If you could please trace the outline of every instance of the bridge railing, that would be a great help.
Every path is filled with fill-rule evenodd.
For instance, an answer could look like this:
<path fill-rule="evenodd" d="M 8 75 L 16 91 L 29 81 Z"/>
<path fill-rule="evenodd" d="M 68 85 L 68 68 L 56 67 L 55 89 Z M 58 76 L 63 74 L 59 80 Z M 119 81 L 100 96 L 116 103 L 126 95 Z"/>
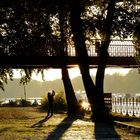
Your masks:
<path fill-rule="evenodd" d="M 118 40 L 112 40 L 110 43 L 108 51 L 109 52 L 109 56 L 114 57 L 133 57 L 136 51 L 134 47 L 134 45 L 132 41 L 133 40 L 126 40 L 122 41 Z M 95 43 L 91 44 L 88 44 L 87 47 L 88 56 L 96 56 L 98 55 L 96 51 Z M 76 52 L 74 47 L 70 47 L 69 49 L 68 47 L 68 56 L 76 56 Z"/>

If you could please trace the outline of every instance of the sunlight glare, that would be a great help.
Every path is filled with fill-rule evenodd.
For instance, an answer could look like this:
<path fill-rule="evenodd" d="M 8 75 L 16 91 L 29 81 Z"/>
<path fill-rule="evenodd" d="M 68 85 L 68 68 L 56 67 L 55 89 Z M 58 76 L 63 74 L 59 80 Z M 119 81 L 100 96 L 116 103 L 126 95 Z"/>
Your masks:
<path fill-rule="evenodd" d="M 61 73 L 61 69 L 49 69 L 44 71 L 44 77 L 45 75 L 44 79 L 47 81 L 52 81 L 57 79 L 61 79 L 62 78 Z"/>
<path fill-rule="evenodd" d="M 131 69 L 132 68 L 106 68 L 106 69 L 105 73 L 108 74 L 112 75 L 116 73 L 117 73 L 123 76 L 127 74 Z"/>
<path fill-rule="evenodd" d="M 39 74 L 33 73 L 32 75 L 32 79 L 35 80 L 42 82 L 43 82 L 42 76 L 40 72 Z"/>
<path fill-rule="evenodd" d="M 89 103 L 85 102 L 82 102 L 82 107 L 85 109 L 89 107 Z"/>
<path fill-rule="evenodd" d="M 73 68 L 72 68 L 67 71 L 69 71 L 69 75 L 71 79 L 73 79 L 81 75 L 80 72 L 79 68 L 77 67 Z"/>
<path fill-rule="evenodd" d="M 13 78 L 17 79 L 18 78 L 22 75 L 20 75 L 20 70 L 16 69 L 13 69 L 13 74 L 14 72 Z"/>

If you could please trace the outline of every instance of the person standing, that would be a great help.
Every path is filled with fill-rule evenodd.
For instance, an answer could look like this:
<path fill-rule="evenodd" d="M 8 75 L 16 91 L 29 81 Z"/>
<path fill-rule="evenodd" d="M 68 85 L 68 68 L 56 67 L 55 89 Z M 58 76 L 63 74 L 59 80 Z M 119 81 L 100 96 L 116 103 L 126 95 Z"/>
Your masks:
<path fill-rule="evenodd" d="M 53 114 L 54 103 L 54 99 L 55 91 L 53 89 L 51 94 L 51 92 L 48 92 L 48 115 L 47 116 L 49 116 L 49 115 L 52 116 Z"/>

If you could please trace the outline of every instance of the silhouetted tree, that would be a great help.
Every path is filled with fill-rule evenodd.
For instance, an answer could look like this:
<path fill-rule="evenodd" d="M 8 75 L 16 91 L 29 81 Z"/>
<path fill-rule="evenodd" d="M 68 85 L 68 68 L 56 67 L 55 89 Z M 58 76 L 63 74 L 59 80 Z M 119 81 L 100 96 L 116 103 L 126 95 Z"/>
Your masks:
<path fill-rule="evenodd" d="M 78 64 L 81 72 L 84 85 L 89 102 L 91 106 L 92 112 L 97 112 L 95 111 L 94 110 L 96 105 L 95 102 L 96 98 L 93 93 L 96 89 L 90 76 L 89 69 L 88 56 L 86 48 L 85 39 L 83 29 L 82 22 L 80 18 L 81 11 L 80 2 L 79 0 L 75 1 L 73 0 L 69 0 L 70 17 L 70 21 L 73 35 L 74 36 L 73 38 L 75 45 L 76 53 L 78 57 L 79 62 Z"/>
<path fill-rule="evenodd" d="M 105 23 L 103 29 L 104 29 L 103 34 L 103 39 L 102 41 L 100 53 L 98 67 L 96 78 L 96 87 L 94 84 L 90 76 L 89 69 L 88 56 L 86 48 L 85 40 L 82 23 L 81 16 L 81 4 L 79 0 L 76 1 L 72 0 L 70 2 L 69 0 L 70 6 L 70 18 L 72 30 L 74 37 L 74 41 L 76 49 L 76 52 L 79 59 L 79 67 L 82 75 L 83 81 L 86 91 L 87 96 L 89 101 L 90 102 L 93 115 L 92 116 L 93 120 L 101 120 L 106 119 L 107 115 L 105 108 L 103 93 L 103 87 L 104 73 L 108 54 L 107 50 L 109 45 L 110 39 L 110 34 L 112 25 L 114 10 L 115 5 L 115 1 L 111 1 L 111 2 L 106 4 L 108 4 L 108 9 Z"/>
<path fill-rule="evenodd" d="M 104 99 L 104 93 L 103 89 L 104 81 L 104 76 L 107 60 L 108 56 L 109 57 L 108 53 L 108 49 L 110 42 L 111 38 L 117 36 L 124 39 L 125 38 L 132 36 L 133 31 L 135 30 L 133 26 L 135 20 L 134 19 L 134 13 L 132 9 L 131 9 L 134 4 L 133 2 L 127 2 L 127 3 L 130 7 L 128 9 L 114 0 L 106 1 L 96 1 L 91 5 L 99 9 L 98 14 L 94 14 L 95 10 L 93 13 L 91 9 L 91 14 L 88 19 L 84 14 L 84 18 L 82 17 L 83 3 L 79 3 L 82 1 L 79 1 L 69 0 L 70 12 L 70 20 L 71 24 L 72 32 L 74 36 L 73 39 L 75 44 L 76 52 L 77 55 L 79 59 L 79 67 L 82 75 L 83 81 L 89 102 L 90 102 L 93 114 L 93 119 L 97 120 L 101 120 L 106 119 L 108 113 L 107 112 L 105 108 Z M 99 58 L 98 62 L 98 66 L 96 75 L 96 79 L 95 86 L 90 77 L 89 70 L 88 56 L 87 53 L 86 43 L 87 35 L 90 39 L 91 41 L 91 37 L 95 37 L 96 39 L 96 33 L 99 35 L 101 40 L 100 45 L 100 52 L 98 56 Z M 87 31 L 88 35 L 86 33 L 83 29 L 87 29 L 86 28 L 90 31 Z M 84 23 L 89 23 L 87 24 L 82 24 Z M 131 29 L 129 28 L 132 27 Z"/>
<path fill-rule="evenodd" d="M 67 32 L 67 6 L 66 1 L 61 1 L 59 4 L 59 19 L 60 31 L 61 43 L 60 54 L 62 58 L 63 56 L 63 62 L 61 66 L 62 76 L 62 78 L 64 86 L 66 98 L 67 104 L 67 111 L 68 115 L 74 115 L 78 113 L 79 113 L 80 109 L 80 107 L 78 103 L 77 98 L 76 98 L 74 90 L 70 79 L 68 71 L 67 66 L 66 58 L 65 58 L 67 55 L 67 44 L 68 46 L 67 41 L 67 34 L 66 36 Z"/>
<path fill-rule="evenodd" d="M 105 70 L 108 57 L 109 57 L 108 50 L 111 38 L 112 32 L 112 28 L 114 15 L 115 9 L 115 0 L 110 0 L 112 1 L 108 2 L 107 13 L 106 18 L 103 25 L 102 29 L 102 33 L 101 37 L 102 36 L 100 49 L 100 53 L 99 58 L 97 71 L 96 76 L 96 81 L 97 95 L 98 93 L 96 100 L 98 105 L 99 115 L 96 115 L 102 118 L 102 115 L 108 113 L 106 109 L 105 110 L 104 95 L 104 90 L 103 90 Z"/>
<path fill-rule="evenodd" d="M 2 41 L 0 43 L 1 47 L 7 51 L 4 52 L 3 50 L 2 55 L 15 56 L 23 56 L 22 60 L 24 57 L 29 56 L 34 58 L 34 56 L 64 56 L 65 54 L 64 49 L 66 48 L 64 43 L 65 38 L 64 33 L 64 25 L 63 21 L 67 19 L 65 19 L 65 13 L 60 7 L 60 2 L 59 4 L 56 0 L 50 2 L 41 0 L 39 1 L 31 1 L 27 0 L 23 1 L 22 0 L 16 1 L 17 0 L 9 1 L 4 1 L 4 0 L 0 2 L 1 6 L 0 13 L 4 15 L 0 18 L 2 19 L 0 25 L 1 32 L 2 32 L 0 37 Z M 67 67 L 64 61 L 62 64 L 62 77 L 64 84 L 65 90 L 68 109 L 68 114 L 72 114 L 77 112 L 79 106 L 69 77 Z M 24 69 L 24 73 L 23 77 L 21 74 L 21 77 L 20 84 L 26 85 L 31 79 L 32 73 L 36 71 L 27 67 L 27 69 Z M 58 12 L 60 15 L 60 25 L 58 25 L 58 24 L 54 22 L 54 19 L 58 20 L 58 16 L 57 18 Z M 38 74 L 39 72 L 43 73 L 43 69 L 38 69 L 37 72 Z M 61 32 L 60 36 L 59 32 Z"/>

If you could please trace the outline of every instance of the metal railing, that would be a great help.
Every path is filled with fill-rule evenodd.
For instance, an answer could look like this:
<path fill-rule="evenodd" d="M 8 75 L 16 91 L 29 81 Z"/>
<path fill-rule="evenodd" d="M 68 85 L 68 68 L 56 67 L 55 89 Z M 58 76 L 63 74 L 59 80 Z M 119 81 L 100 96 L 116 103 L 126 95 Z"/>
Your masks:
<path fill-rule="evenodd" d="M 132 41 L 133 40 L 126 40 L 122 41 L 118 40 L 112 40 L 110 43 L 108 50 L 109 54 L 109 56 L 114 57 L 131 57 L 131 56 L 133 57 L 136 51 L 134 47 L 134 45 Z M 87 44 L 87 48 L 88 56 L 97 56 L 97 53 L 95 49 L 96 47 L 95 48 L 95 43 L 91 44 Z M 76 56 L 76 52 L 74 47 L 70 47 L 66 50 L 68 50 L 68 56 Z"/>

